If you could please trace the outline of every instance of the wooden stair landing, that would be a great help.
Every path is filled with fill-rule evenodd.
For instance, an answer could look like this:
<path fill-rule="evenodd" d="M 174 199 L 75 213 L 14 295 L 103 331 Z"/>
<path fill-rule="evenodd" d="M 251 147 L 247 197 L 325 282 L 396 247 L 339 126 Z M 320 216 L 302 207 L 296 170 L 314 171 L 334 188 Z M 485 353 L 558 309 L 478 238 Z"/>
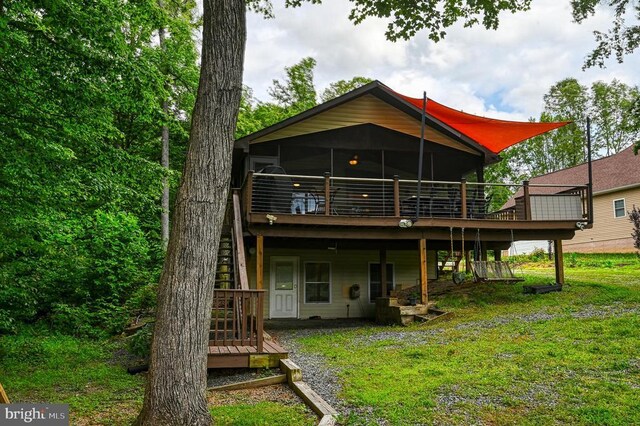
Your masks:
<path fill-rule="evenodd" d="M 271 368 L 278 367 L 280 359 L 284 359 L 288 358 L 288 352 L 274 341 L 264 340 L 262 352 L 258 353 L 255 346 L 209 346 L 208 355 L 208 368 Z"/>

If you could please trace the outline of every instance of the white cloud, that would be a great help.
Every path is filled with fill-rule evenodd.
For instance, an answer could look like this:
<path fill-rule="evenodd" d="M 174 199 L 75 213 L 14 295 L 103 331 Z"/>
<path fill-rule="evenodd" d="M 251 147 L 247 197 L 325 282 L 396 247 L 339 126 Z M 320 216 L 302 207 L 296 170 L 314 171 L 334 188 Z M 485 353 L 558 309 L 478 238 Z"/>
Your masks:
<path fill-rule="evenodd" d="M 284 66 L 291 66 L 304 57 L 311 56 L 317 60 L 316 87 L 321 89 L 334 81 L 359 75 L 378 79 L 396 91 L 419 98 L 425 89 L 431 98 L 463 111 L 500 118 L 525 120 L 539 115 L 543 106 L 543 96 L 552 84 L 566 77 L 576 77 L 584 84 L 616 78 L 628 84 L 639 85 L 640 54 L 627 56 L 622 66 L 610 59 L 607 69 L 590 69 L 583 73 L 581 69 L 585 57 L 595 45 L 592 33 L 594 29 L 608 29 L 610 14 L 604 9 L 581 25 L 573 24 L 568 1 L 540 0 L 534 3 L 530 11 L 515 14 L 503 13 L 498 31 L 488 31 L 481 27 L 465 28 L 458 24 L 449 29 L 446 39 L 436 44 L 427 39 L 423 32 L 410 41 L 393 43 L 385 40 L 386 21 L 379 19 L 369 19 L 355 27 L 347 18 L 350 8 L 348 0 L 327 0 L 321 5 L 306 4 L 297 9 L 285 9 L 279 4 L 274 5 L 276 18 L 268 21 L 254 14 L 248 15 L 248 38 L 245 65 L 245 84 L 253 88 L 257 99 L 268 100 L 267 90 L 274 78 L 284 78 Z"/>

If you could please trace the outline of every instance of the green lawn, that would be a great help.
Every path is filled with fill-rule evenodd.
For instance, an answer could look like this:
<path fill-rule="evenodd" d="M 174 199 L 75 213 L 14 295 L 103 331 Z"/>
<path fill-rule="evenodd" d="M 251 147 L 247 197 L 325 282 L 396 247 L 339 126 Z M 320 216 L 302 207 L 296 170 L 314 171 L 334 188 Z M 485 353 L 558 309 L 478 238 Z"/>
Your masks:
<path fill-rule="evenodd" d="M 348 424 L 375 424 L 383 421 L 395 425 L 428 424 L 498 424 L 502 425 L 579 424 L 640 425 L 640 264 L 636 257 L 628 256 L 629 262 L 608 261 L 604 264 L 566 267 L 566 279 L 569 284 L 563 292 L 540 295 L 523 295 L 521 285 L 492 284 L 481 287 L 464 295 L 448 295 L 440 299 L 439 307 L 455 312 L 455 318 L 447 322 L 403 328 L 374 328 L 353 330 L 304 338 L 299 342 L 306 351 L 323 354 L 331 366 L 337 370 L 343 386 L 342 397 L 361 414 L 354 414 L 342 420 Z M 526 270 L 527 283 L 553 282 L 553 270 L 544 264 Z"/>

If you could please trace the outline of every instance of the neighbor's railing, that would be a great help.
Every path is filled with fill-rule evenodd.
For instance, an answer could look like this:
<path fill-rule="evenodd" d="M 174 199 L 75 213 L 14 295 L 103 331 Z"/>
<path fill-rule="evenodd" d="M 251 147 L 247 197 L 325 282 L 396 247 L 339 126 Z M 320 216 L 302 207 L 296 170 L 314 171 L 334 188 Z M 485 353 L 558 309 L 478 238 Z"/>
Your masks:
<path fill-rule="evenodd" d="M 515 184 L 439 181 L 421 181 L 419 201 L 416 180 L 361 178 L 333 177 L 326 173 L 324 177 L 314 176 L 255 173 L 250 172 L 244 188 L 246 212 L 303 214 L 307 215 L 389 217 L 450 218 L 496 220 L 521 220 L 536 221 L 571 220 L 579 221 L 589 219 L 587 185 L 534 185 L 527 182 Z M 496 200 L 513 198 L 512 204 L 504 207 Z"/>
<path fill-rule="evenodd" d="M 258 353 L 263 351 L 264 327 L 263 321 L 264 313 L 264 290 L 219 289 L 214 291 L 210 336 L 210 346 L 255 346 Z"/>

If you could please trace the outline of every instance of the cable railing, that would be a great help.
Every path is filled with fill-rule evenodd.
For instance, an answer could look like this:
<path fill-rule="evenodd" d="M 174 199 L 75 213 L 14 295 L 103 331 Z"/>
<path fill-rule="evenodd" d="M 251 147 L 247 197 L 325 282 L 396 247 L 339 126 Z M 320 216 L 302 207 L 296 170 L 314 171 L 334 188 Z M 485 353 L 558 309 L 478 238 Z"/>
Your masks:
<path fill-rule="evenodd" d="M 252 213 L 361 217 L 445 218 L 454 219 L 550 221 L 584 221 L 590 218 L 587 185 L 534 185 L 525 181 L 521 184 L 442 181 L 422 181 L 418 192 L 418 181 L 399 179 L 333 177 L 328 174 L 315 176 L 257 173 L 250 172 L 244 189 L 245 195 L 246 211 Z"/>

